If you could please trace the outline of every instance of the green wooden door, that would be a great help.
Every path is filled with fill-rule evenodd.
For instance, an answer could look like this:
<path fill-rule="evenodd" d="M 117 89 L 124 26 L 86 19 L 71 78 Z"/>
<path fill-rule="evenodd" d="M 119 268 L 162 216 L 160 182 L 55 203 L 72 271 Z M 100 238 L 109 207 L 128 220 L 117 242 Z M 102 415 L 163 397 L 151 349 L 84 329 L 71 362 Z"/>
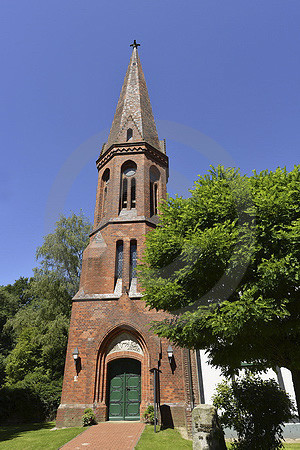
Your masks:
<path fill-rule="evenodd" d="M 140 416 L 141 379 L 140 381 L 141 366 L 140 362 L 136 360 L 128 358 L 123 358 L 111 362 L 108 367 L 109 385 L 109 420 L 139 420 Z"/>

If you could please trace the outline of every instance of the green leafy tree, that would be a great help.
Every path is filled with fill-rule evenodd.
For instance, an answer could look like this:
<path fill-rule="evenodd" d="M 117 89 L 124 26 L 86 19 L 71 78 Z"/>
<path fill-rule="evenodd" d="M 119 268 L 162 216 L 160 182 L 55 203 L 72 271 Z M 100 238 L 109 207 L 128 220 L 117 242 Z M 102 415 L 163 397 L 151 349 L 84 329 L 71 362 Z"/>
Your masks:
<path fill-rule="evenodd" d="M 238 450 L 272 450 L 283 448 L 282 439 L 283 424 L 292 418 L 293 405 L 289 397 L 278 385 L 274 380 L 263 380 L 257 376 L 249 374 L 232 382 L 224 381 L 217 386 L 213 402 L 218 411 L 220 422 L 223 426 L 233 428 L 237 433 L 238 439 L 232 444 L 231 448 Z"/>
<path fill-rule="evenodd" d="M 15 337 L 12 328 L 7 325 L 9 321 L 16 313 L 29 299 L 27 293 L 29 283 L 27 278 L 22 278 L 22 277 L 12 285 L 0 286 L 0 385 L 4 382 L 5 376 L 5 369 L 6 359 L 10 352 L 13 348 L 15 343 Z"/>
<path fill-rule="evenodd" d="M 70 217 L 61 217 L 57 223 L 54 232 L 44 238 L 44 243 L 37 251 L 37 257 L 40 261 L 40 266 L 34 269 L 34 276 L 26 283 L 20 279 L 15 284 L 0 288 L 0 299 L 6 306 L 2 322 L 0 317 L 0 344 L 6 345 L 7 351 L 2 366 L 3 378 L 5 382 L 2 394 L 9 397 L 12 403 L 18 403 L 18 398 L 23 402 L 27 402 L 29 398 L 37 401 L 37 412 L 39 417 L 48 417 L 58 405 L 60 396 L 67 342 L 72 297 L 78 289 L 83 251 L 88 243 L 91 226 L 86 218 L 74 214 Z M 5 340 L 6 333 L 9 337 L 9 344 Z M 37 418 L 33 409 L 32 418 Z M 22 412 L 22 408 L 18 408 L 19 416 Z M 1 324 L 3 332 L 1 336 Z"/>
<path fill-rule="evenodd" d="M 40 261 L 40 267 L 35 270 L 35 277 L 53 275 L 57 278 L 64 284 L 71 295 L 74 295 L 78 290 L 81 267 L 82 255 L 84 250 L 88 243 L 88 236 L 91 231 L 91 225 L 87 218 L 84 217 L 83 214 L 77 215 L 73 213 L 70 217 L 62 216 L 56 223 L 56 227 L 54 232 L 47 235 L 44 239 L 43 245 L 37 249 L 37 257 Z"/>
<path fill-rule="evenodd" d="M 226 376 L 240 369 L 243 360 L 253 364 L 256 370 L 279 366 L 291 369 L 298 407 L 300 412 L 300 261 L 300 165 L 290 172 L 279 168 L 273 172 L 264 171 L 249 177 L 240 175 L 239 170 L 219 167 L 197 180 L 189 198 L 170 198 L 161 205 L 161 218 L 159 226 L 147 235 L 146 248 L 140 271 L 140 277 L 145 290 L 145 300 L 150 307 L 167 311 L 174 314 L 173 318 L 154 324 L 154 331 L 181 346 L 207 349 L 212 364 L 221 368 Z"/>
<path fill-rule="evenodd" d="M 9 383 L 19 381 L 14 377 L 18 374 L 21 381 L 26 375 L 26 370 L 29 374 L 35 368 L 43 367 L 46 374 L 52 377 L 62 376 L 67 338 L 72 296 L 78 289 L 83 252 L 88 242 L 91 225 L 83 215 L 73 214 L 69 217 L 62 217 L 57 221 L 55 231 L 44 238 L 44 244 L 37 251 L 37 257 L 40 261 L 40 266 L 34 270 L 34 276 L 27 285 L 27 290 L 23 292 L 19 282 L 12 287 L 5 289 L 15 293 L 24 296 L 23 304 L 19 305 L 6 323 L 6 328 L 13 328 L 16 344 L 9 356 L 6 370 Z"/>
<path fill-rule="evenodd" d="M 41 360 L 40 356 L 41 348 L 41 337 L 37 328 L 33 327 L 25 327 L 18 337 L 16 346 L 8 356 L 6 366 L 6 370 L 10 384 L 12 384 L 23 380 L 28 373 L 32 373 L 36 369 L 41 367 Z"/>

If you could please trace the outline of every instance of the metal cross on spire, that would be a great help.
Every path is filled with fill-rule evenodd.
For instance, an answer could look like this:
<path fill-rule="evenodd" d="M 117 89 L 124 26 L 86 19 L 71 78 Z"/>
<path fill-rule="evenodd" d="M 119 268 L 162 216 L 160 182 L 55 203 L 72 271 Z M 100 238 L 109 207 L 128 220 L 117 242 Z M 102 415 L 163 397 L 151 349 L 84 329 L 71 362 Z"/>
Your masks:
<path fill-rule="evenodd" d="M 130 44 L 131 47 L 136 48 L 141 45 L 137 43 L 135 39 L 133 43 L 134 44 Z"/>

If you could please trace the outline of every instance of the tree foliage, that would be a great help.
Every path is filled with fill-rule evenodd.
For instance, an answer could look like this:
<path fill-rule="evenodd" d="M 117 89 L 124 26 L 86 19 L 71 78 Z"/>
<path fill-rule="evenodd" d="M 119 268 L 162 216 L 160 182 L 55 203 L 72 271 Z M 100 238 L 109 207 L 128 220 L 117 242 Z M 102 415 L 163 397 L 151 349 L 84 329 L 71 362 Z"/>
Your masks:
<path fill-rule="evenodd" d="M 78 288 L 80 275 L 82 254 L 88 242 L 88 237 L 91 227 L 88 221 L 82 214 L 78 216 L 74 214 L 69 217 L 62 216 L 57 223 L 54 232 L 45 237 L 44 243 L 37 251 L 37 257 L 40 261 L 40 265 L 34 269 L 34 275 L 30 280 L 21 278 L 12 285 L 0 287 L 0 302 L 3 307 L 0 314 L 0 345 L 2 356 L 0 360 L 0 381 L 2 385 L 1 394 L 13 404 L 19 401 L 25 405 L 30 402 L 36 402 L 36 408 L 28 418 L 34 420 L 40 420 L 51 415 L 59 403 L 66 350 L 72 297 Z M 23 416 L 21 408 L 17 407 L 16 414 L 12 408 L 10 414 L 4 407 L 2 420 L 11 414 L 14 421 Z"/>
<path fill-rule="evenodd" d="M 299 287 L 300 263 L 300 165 L 290 172 L 279 168 L 275 171 L 254 172 L 253 177 L 241 176 L 238 170 L 220 167 L 210 170 L 208 175 L 199 178 L 192 189 L 190 198 L 170 198 L 161 205 L 161 224 L 147 236 L 145 256 L 141 268 L 140 277 L 145 290 L 145 302 L 152 308 L 161 309 L 175 314 L 173 319 L 155 324 L 154 329 L 160 336 L 165 336 L 175 343 L 182 346 L 207 349 L 212 364 L 219 367 L 228 375 L 241 367 L 241 363 L 246 360 L 254 364 L 257 370 L 269 367 L 282 366 L 291 369 L 299 407 L 300 393 L 300 291 Z"/>
<path fill-rule="evenodd" d="M 13 284 L 15 285 L 0 286 L 0 386 L 4 382 L 5 376 L 5 362 L 7 357 L 15 344 L 15 337 L 12 328 L 9 324 L 10 320 L 14 317 L 18 310 L 26 304 L 29 300 L 29 295 L 27 291 L 28 287 L 28 279 L 22 277 Z"/>
<path fill-rule="evenodd" d="M 232 382 L 224 381 L 217 386 L 213 402 L 218 411 L 220 422 L 223 426 L 233 428 L 237 433 L 238 439 L 232 444 L 232 448 L 238 450 L 262 450 L 267 449 L 272 450 L 283 448 L 282 441 L 282 428 L 283 424 L 292 418 L 293 405 L 289 397 L 278 385 L 274 380 L 263 380 L 257 376 L 252 376 L 249 374 Z"/>
<path fill-rule="evenodd" d="M 74 213 L 69 217 L 62 216 L 57 222 L 55 232 L 47 235 L 44 239 L 43 245 L 37 249 L 37 257 L 40 261 L 40 266 L 36 271 L 36 276 L 54 276 L 61 281 L 71 295 L 74 295 L 78 290 L 81 267 L 82 255 L 84 250 L 88 243 L 88 236 L 91 231 L 91 223 L 81 214 L 76 216 Z"/>

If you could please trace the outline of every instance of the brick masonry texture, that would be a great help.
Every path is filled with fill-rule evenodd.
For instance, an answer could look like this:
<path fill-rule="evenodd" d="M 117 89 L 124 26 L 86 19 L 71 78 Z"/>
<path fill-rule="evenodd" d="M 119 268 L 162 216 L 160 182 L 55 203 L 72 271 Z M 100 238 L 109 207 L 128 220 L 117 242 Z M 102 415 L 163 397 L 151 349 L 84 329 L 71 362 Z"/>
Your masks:
<path fill-rule="evenodd" d="M 192 402 L 199 403 L 199 397 L 196 362 L 194 352 L 173 346 L 175 369 L 170 365 L 167 354 L 167 349 L 170 343 L 165 339 L 161 340 L 149 330 L 151 322 L 169 317 L 166 313 L 149 310 L 142 299 L 141 288 L 138 283 L 135 290 L 131 289 L 130 268 L 130 241 L 136 241 L 138 259 L 142 258 L 146 234 L 155 227 L 158 221 L 158 216 L 150 216 L 150 170 L 154 167 L 159 176 L 157 182 L 157 193 L 158 201 L 166 198 L 166 186 L 168 175 L 168 157 L 153 145 L 150 139 L 135 135 L 132 141 L 126 143 L 126 129 L 120 128 L 121 114 L 118 106 L 111 132 L 116 142 L 105 149 L 97 161 L 98 179 L 94 220 L 94 226 L 89 245 L 84 252 L 80 288 L 73 301 L 61 403 L 57 415 L 57 427 L 80 425 L 84 409 L 90 406 L 95 411 L 98 421 L 106 421 L 108 417 L 108 365 L 110 361 L 120 358 L 132 358 L 141 361 L 141 399 L 140 410 L 141 418 L 147 406 L 154 402 L 154 380 L 150 369 L 159 368 L 159 380 L 160 420 L 176 426 L 186 426 L 190 431 Z M 125 76 L 139 85 L 134 89 L 127 90 L 123 87 L 119 104 L 131 103 L 126 111 L 128 117 L 122 118 L 122 123 L 136 127 L 132 117 L 139 115 L 144 122 L 144 130 L 155 135 L 152 124 L 152 111 L 143 74 L 139 65 L 139 74 L 135 77 Z M 135 178 L 136 184 L 136 207 L 131 209 L 128 201 L 126 209 L 120 208 L 120 198 L 122 174 L 122 166 L 130 161 L 136 166 Z M 130 335 L 134 341 L 138 343 L 141 353 L 127 350 L 110 353 L 110 345 L 117 336 L 125 332 Z M 122 285 L 118 291 L 116 280 L 116 245 L 119 240 L 123 241 L 123 266 Z M 79 349 L 81 368 L 77 371 L 71 354 L 75 347 Z M 131 110 L 142 108 L 142 112 Z M 126 92 L 130 94 L 130 98 L 126 98 Z"/>

